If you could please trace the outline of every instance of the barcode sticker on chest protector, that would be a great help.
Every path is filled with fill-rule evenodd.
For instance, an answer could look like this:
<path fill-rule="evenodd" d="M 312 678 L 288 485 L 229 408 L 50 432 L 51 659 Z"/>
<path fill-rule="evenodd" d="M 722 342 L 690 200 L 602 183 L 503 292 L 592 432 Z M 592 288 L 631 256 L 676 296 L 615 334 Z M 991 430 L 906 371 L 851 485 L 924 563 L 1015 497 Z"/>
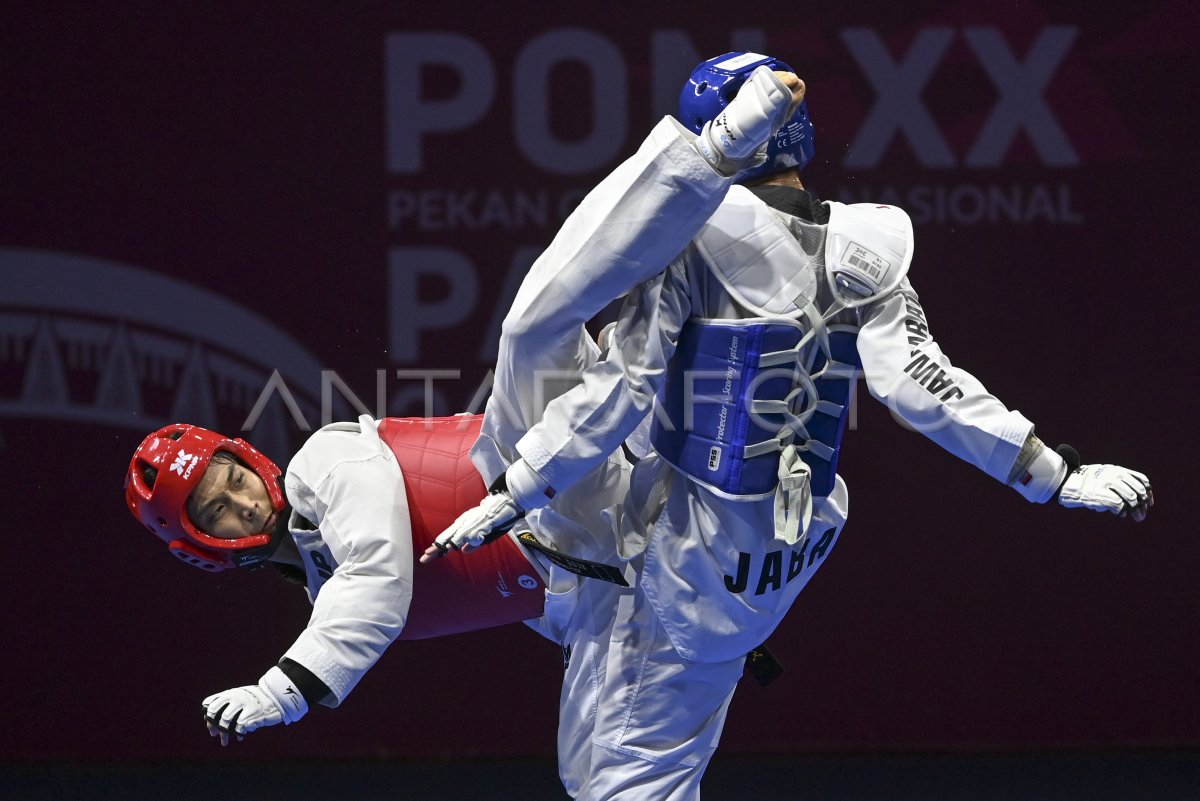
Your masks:
<path fill-rule="evenodd" d="M 825 258 L 827 284 L 841 308 L 853 308 L 870 303 L 900 286 L 910 266 L 913 248 L 912 221 L 903 210 L 892 206 L 876 204 L 857 204 L 847 205 L 829 201 L 830 217 L 827 232 Z"/>
<path fill-rule="evenodd" d="M 883 285 L 890 266 L 890 262 L 859 243 L 851 241 L 843 253 L 836 268 L 836 279 L 841 286 L 864 297 L 874 296 Z"/>

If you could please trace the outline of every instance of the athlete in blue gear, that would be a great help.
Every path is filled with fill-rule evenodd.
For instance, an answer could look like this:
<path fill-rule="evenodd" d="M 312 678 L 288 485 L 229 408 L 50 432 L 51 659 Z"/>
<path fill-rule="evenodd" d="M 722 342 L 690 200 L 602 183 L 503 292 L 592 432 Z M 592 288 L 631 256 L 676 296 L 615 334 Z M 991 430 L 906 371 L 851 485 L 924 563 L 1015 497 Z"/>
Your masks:
<path fill-rule="evenodd" d="M 814 154 L 803 83 L 779 60 L 753 53 L 730 53 L 700 64 L 681 92 L 680 120 L 661 120 L 637 153 L 591 192 L 531 269 L 504 323 L 495 390 L 472 458 L 497 490 L 438 537 L 422 559 L 479 547 L 491 532 L 527 515 L 545 546 L 586 559 L 603 550 L 556 508 L 558 498 L 623 444 L 638 456 L 625 501 L 609 513 L 628 588 L 551 571 L 545 632 L 573 650 L 564 686 L 559 747 L 564 783 L 577 799 L 695 799 L 748 652 L 766 639 L 835 545 L 847 515 L 847 489 L 836 468 L 852 380 L 865 375 L 869 391 L 909 425 L 1029 499 L 1144 518 L 1153 500 L 1146 476 L 1111 464 L 1082 466 L 1068 449 L 1061 456 L 1034 436 L 1032 423 L 991 396 L 977 379 L 951 364 L 934 340 L 907 274 L 914 245 L 909 217 L 897 207 L 820 202 L 803 188 L 798 171 Z M 601 361 L 581 326 L 613 299 L 626 295 L 607 358 Z M 540 410 L 534 377 L 578 370 L 582 379 Z"/>

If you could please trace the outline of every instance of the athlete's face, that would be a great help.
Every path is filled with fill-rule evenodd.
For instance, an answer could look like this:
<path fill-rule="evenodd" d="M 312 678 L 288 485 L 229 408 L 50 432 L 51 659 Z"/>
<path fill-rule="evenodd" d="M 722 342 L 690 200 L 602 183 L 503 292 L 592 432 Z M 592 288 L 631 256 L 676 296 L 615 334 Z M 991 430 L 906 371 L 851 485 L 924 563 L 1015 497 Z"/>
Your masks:
<path fill-rule="evenodd" d="M 257 534 L 269 529 L 276 521 L 265 484 L 253 471 L 239 464 L 214 461 L 209 466 L 188 502 L 188 514 L 193 524 L 205 533 L 218 538 L 233 539 Z"/>

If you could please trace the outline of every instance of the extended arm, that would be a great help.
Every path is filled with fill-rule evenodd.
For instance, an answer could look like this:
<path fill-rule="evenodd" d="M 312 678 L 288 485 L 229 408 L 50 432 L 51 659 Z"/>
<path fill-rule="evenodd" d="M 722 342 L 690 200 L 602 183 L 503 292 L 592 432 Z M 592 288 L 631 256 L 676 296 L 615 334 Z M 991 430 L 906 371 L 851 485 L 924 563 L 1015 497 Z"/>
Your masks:
<path fill-rule="evenodd" d="M 211 731 L 226 743 L 232 733 L 240 737 L 264 726 L 297 722 L 314 703 L 339 704 L 403 629 L 411 599 L 412 547 L 406 496 L 398 466 L 383 455 L 345 461 L 320 470 L 319 459 L 309 459 L 311 483 L 296 476 L 306 471 L 299 455 L 288 474 L 288 496 L 305 517 L 320 520 L 320 537 L 328 548 L 329 557 L 301 548 L 309 567 L 331 572 L 318 591 L 309 623 L 278 665 L 268 670 L 256 685 L 236 688 L 206 698 L 202 706 Z"/>
<path fill-rule="evenodd" d="M 737 170 L 748 163 L 804 96 L 803 84 L 793 75 L 762 69 L 752 75 L 733 102 L 697 136 L 669 118 L 659 123 L 639 150 L 589 193 L 530 271 L 503 326 L 495 388 L 487 409 L 484 434 L 492 448 L 503 452 L 480 458 L 492 470 L 512 459 L 514 445 L 523 458 L 507 469 L 506 480 L 480 506 L 466 512 L 426 550 L 422 562 L 446 554 L 450 548 L 477 548 L 529 509 L 542 506 L 606 457 L 642 419 L 653 396 L 654 361 L 661 356 L 660 332 L 648 333 L 642 340 L 650 350 L 627 360 L 611 359 L 587 367 L 581 360 L 582 385 L 549 414 L 537 434 L 528 429 L 541 418 L 545 386 L 537 381 L 540 372 L 561 381 L 564 349 L 577 349 L 581 325 L 622 294 L 658 275 L 684 248 L 722 201 Z M 656 297 L 648 308 L 628 314 L 656 315 L 661 311 Z M 637 337 L 625 336 L 621 349 L 632 355 Z"/>
<path fill-rule="evenodd" d="M 1145 475 L 1113 465 L 1079 465 L 1077 455 L 1073 463 L 1035 437 L 1033 424 L 1017 411 L 1008 409 L 969 373 L 953 365 L 931 335 L 925 313 L 907 278 L 897 291 L 864 311 L 858 346 L 869 391 L 897 417 L 944 448 L 1018 491 L 1026 499 L 1040 504 L 1057 498 L 1062 505 L 1130 515 L 1141 521 L 1154 500 Z"/>

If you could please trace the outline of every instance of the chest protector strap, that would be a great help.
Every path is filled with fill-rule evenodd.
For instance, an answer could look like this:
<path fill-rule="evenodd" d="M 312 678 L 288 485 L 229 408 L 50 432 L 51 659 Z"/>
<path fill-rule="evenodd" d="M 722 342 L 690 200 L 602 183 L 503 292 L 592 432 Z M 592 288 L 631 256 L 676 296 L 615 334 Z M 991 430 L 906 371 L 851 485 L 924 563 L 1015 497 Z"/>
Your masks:
<path fill-rule="evenodd" d="M 862 366 L 856 349 L 857 327 L 830 325 L 828 321 L 844 310 L 868 303 L 899 285 L 911 259 L 912 225 L 902 210 L 881 206 L 846 206 L 833 202 L 821 261 L 806 255 L 781 219 L 750 194 L 731 196 L 697 238 L 697 249 L 731 297 L 754 317 L 742 319 L 689 319 L 685 323 L 659 399 L 666 421 L 656 415 L 651 436 L 656 450 L 680 470 L 722 495 L 745 498 L 776 496 L 776 532 L 805 530 L 812 497 L 828 495 L 835 487 L 838 452 L 848 416 L 850 392 Z M 827 291 L 819 291 L 819 268 L 823 268 Z M 815 303 L 818 296 L 831 298 L 821 310 Z"/>
<path fill-rule="evenodd" d="M 399 639 L 420 639 L 482 629 L 539 617 L 543 614 L 544 584 L 518 545 L 507 535 L 465 558 L 449 558 L 414 566 L 414 589 L 408 619 Z M 469 458 L 469 451 L 480 431 L 483 415 L 464 415 L 441 418 L 387 418 L 379 422 L 378 434 L 398 460 L 403 475 L 411 518 L 413 551 L 419 555 L 462 513 L 479 503 L 487 493 L 482 480 Z"/>

